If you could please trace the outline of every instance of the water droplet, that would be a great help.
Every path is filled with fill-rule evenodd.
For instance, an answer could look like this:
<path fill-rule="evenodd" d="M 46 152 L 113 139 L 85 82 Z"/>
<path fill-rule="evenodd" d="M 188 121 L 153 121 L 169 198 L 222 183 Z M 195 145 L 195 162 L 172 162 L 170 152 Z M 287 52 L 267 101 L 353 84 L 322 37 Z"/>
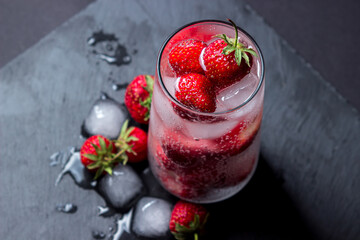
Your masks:
<path fill-rule="evenodd" d="M 66 163 L 63 167 L 62 171 L 59 174 L 56 180 L 55 185 L 56 186 L 59 184 L 65 174 L 69 173 L 77 185 L 85 189 L 92 189 L 92 188 L 97 185 L 94 183 L 93 176 L 84 166 L 81 162 L 80 157 L 80 153 L 75 151 L 71 153 L 71 154 Z"/>
<path fill-rule="evenodd" d="M 118 40 L 116 36 L 113 34 L 104 33 L 101 29 L 99 32 L 95 32 L 87 39 L 87 43 L 91 46 L 95 46 L 97 43 L 107 41 L 116 41 Z"/>
<path fill-rule="evenodd" d="M 92 237 L 95 239 L 104 239 L 106 236 L 106 234 L 100 231 L 92 231 Z"/>
<path fill-rule="evenodd" d="M 121 237 L 124 231 L 130 233 L 130 227 L 133 211 L 133 209 L 131 209 L 131 210 L 120 218 L 116 218 L 115 221 L 115 231 L 112 235 L 110 239 L 115 240 L 119 240 Z"/>
<path fill-rule="evenodd" d="M 117 212 L 114 209 L 107 206 L 99 206 L 97 207 L 98 209 L 98 216 L 106 217 L 110 217 L 114 215 Z"/>
<path fill-rule="evenodd" d="M 56 210 L 59 212 L 67 213 L 71 213 L 71 214 L 76 212 L 77 210 L 77 206 L 71 203 L 67 203 L 63 205 L 58 205 L 56 206 Z"/>
<path fill-rule="evenodd" d="M 114 83 L 112 86 L 112 88 L 114 91 L 118 91 L 123 89 L 127 89 L 125 88 L 129 85 L 127 84 L 118 84 Z"/>

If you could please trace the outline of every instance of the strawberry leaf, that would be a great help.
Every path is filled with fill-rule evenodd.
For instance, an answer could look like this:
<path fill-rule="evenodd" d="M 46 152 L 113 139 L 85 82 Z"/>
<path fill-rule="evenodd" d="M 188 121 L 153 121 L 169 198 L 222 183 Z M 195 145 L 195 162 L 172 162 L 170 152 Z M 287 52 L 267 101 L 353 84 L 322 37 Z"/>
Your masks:
<path fill-rule="evenodd" d="M 129 120 L 126 120 L 123 124 L 123 126 L 122 126 L 120 134 L 118 140 L 120 140 L 124 138 L 128 127 Z"/>
<path fill-rule="evenodd" d="M 175 238 L 177 240 L 184 240 L 189 239 L 189 235 L 187 234 L 175 232 L 171 232 Z"/>
<path fill-rule="evenodd" d="M 235 52 L 235 59 L 238 66 L 240 66 L 242 59 L 242 53 L 241 49 L 236 49 Z"/>
<path fill-rule="evenodd" d="M 195 214 L 194 216 L 194 220 L 189 223 L 188 226 L 189 227 L 182 225 L 181 226 L 178 222 L 177 224 L 176 222 L 175 229 L 177 232 L 186 233 L 190 233 L 195 232 L 198 228 L 199 230 L 200 222 L 200 218 L 198 214 Z"/>
<path fill-rule="evenodd" d="M 83 154 L 83 156 L 93 161 L 98 161 L 99 160 L 99 156 L 91 154 Z"/>
<path fill-rule="evenodd" d="M 137 155 L 137 154 L 132 148 L 132 146 L 130 147 L 126 150 L 126 152 L 131 153 L 135 155 Z"/>
<path fill-rule="evenodd" d="M 232 47 L 234 46 L 228 45 L 225 47 L 224 48 L 222 52 L 224 55 L 227 55 L 236 50 L 236 48 Z"/>
<path fill-rule="evenodd" d="M 100 161 L 96 161 L 98 162 L 95 162 L 91 164 L 90 164 L 86 167 L 90 170 L 98 168 L 101 166 L 101 162 Z"/>
<path fill-rule="evenodd" d="M 254 56 L 257 56 L 256 52 L 253 49 L 245 47 L 245 45 L 240 42 L 239 43 L 238 34 L 238 29 L 236 25 L 232 20 L 228 19 L 228 20 L 232 25 L 234 27 L 235 33 L 235 38 L 230 38 L 224 34 L 220 34 L 213 36 L 223 39 L 227 45 L 228 46 L 225 46 L 222 52 L 222 54 L 227 55 L 234 51 L 235 51 L 235 59 L 238 66 L 240 66 L 241 63 L 243 58 L 247 65 L 250 67 L 250 61 L 249 56 L 245 53 L 248 53 Z"/>
<path fill-rule="evenodd" d="M 105 167 L 104 170 L 105 171 L 109 174 L 112 175 L 112 168 L 108 166 L 109 167 Z"/>
<path fill-rule="evenodd" d="M 242 56 L 244 59 L 247 65 L 250 67 L 250 61 L 248 55 L 244 52 L 242 52 Z"/>
<path fill-rule="evenodd" d="M 128 161 L 128 157 L 125 153 L 123 157 L 122 156 L 122 161 L 123 165 L 127 165 L 126 164 Z"/>
<path fill-rule="evenodd" d="M 100 149 L 96 144 L 92 143 L 91 144 L 94 148 L 97 153 Z"/>
<path fill-rule="evenodd" d="M 143 86 L 143 90 L 144 88 L 149 94 L 149 95 L 146 99 L 142 100 L 139 101 L 140 105 L 148 109 L 148 110 L 145 114 L 144 120 L 146 121 L 149 120 L 151 104 L 153 91 L 154 79 L 149 75 L 145 75 L 146 85 L 147 86 Z"/>
<path fill-rule="evenodd" d="M 196 230 L 196 228 L 197 230 L 200 224 L 200 218 L 198 214 L 195 214 L 194 219 L 194 221 L 190 222 L 189 227 L 189 228 L 194 229 Z"/>
<path fill-rule="evenodd" d="M 103 138 L 99 136 L 98 138 L 100 146 L 102 151 L 106 151 L 106 144 Z"/>
<path fill-rule="evenodd" d="M 256 52 L 252 49 L 248 48 L 244 48 L 243 51 L 243 52 L 247 52 L 254 56 L 257 56 Z"/>
<path fill-rule="evenodd" d="M 104 171 L 104 166 L 101 166 L 96 172 L 94 179 L 96 180 L 97 179 L 101 176 Z"/>
<path fill-rule="evenodd" d="M 145 75 L 146 85 L 145 90 L 147 90 L 148 91 L 151 96 L 153 91 L 154 79 L 149 75 Z"/>
<path fill-rule="evenodd" d="M 108 152 L 112 152 L 113 150 L 113 144 L 110 143 L 107 149 Z"/>
<path fill-rule="evenodd" d="M 137 137 L 131 136 L 127 138 L 129 142 L 130 141 L 138 141 L 139 139 Z"/>

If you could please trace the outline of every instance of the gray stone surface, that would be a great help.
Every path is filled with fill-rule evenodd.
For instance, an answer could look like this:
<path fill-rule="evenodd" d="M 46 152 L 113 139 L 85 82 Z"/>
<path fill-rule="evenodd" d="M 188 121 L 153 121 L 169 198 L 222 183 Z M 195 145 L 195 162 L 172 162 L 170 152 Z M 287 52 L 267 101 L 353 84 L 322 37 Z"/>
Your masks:
<path fill-rule="evenodd" d="M 65 177 L 55 189 L 54 184 L 59 169 L 50 167 L 48 158 L 51 154 L 68 146 L 80 146 L 83 140 L 79 137 L 80 127 L 90 108 L 102 90 L 120 102 L 123 98 L 123 91 L 113 91 L 109 77 L 121 83 L 129 82 L 135 75 L 143 73 L 154 73 L 157 53 L 166 37 L 177 28 L 186 23 L 201 19 L 220 19 L 231 18 L 254 36 L 262 49 L 266 60 L 266 87 L 265 110 L 262 134 L 262 160 L 254 180 L 236 197 L 227 201 L 229 205 L 216 215 L 226 216 L 229 209 L 239 214 L 239 225 L 222 222 L 223 229 L 228 225 L 244 227 L 226 229 L 225 239 L 295 239 L 294 234 L 301 232 L 306 239 L 312 236 L 319 239 L 356 239 L 360 232 L 358 221 L 360 213 L 359 149 L 360 131 L 359 113 L 351 107 L 315 72 L 255 13 L 241 1 L 231 1 L 225 5 L 219 0 L 210 6 L 198 1 L 189 1 L 180 5 L 172 1 L 136 1 L 106 0 L 96 2 L 44 38 L 37 44 L 0 70 L 0 217 L 0 236 L 4 239 L 90 239 L 92 230 L 107 231 L 113 220 L 97 217 L 97 206 L 105 203 L 95 191 L 86 191 L 77 187 L 70 177 Z M 101 29 L 116 35 L 132 56 L 132 63 L 118 67 L 105 63 L 92 53 L 93 48 L 86 44 L 86 39 L 94 32 Z M 55 206 L 68 202 L 75 203 L 78 207 L 76 214 L 68 215 L 56 212 Z M 251 210 L 240 216 L 243 207 L 237 203 L 247 203 L 246 208 Z M 275 202 L 284 202 L 292 207 L 283 207 Z M 283 222 L 290 224 L 283 228 Z"/>

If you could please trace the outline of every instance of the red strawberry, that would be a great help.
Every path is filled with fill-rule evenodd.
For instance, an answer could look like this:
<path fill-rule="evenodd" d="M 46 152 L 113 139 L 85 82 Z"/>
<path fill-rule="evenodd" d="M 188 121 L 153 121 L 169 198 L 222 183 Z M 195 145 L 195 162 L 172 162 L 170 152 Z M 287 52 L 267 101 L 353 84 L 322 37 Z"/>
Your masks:
<path fill-rule="evenodd" d="M 172 170 L 176 169 L 176 167 L 175 163 L 168 158 L 165 154 L 163 149 L 162 149 L 161 145 L 157 145 L 156 150 L 155 157 L 157 164 L 161 169 L 168 170 Z"/>
<path fill-rule="evenodd" d="M 147 158 L 147 133 L 141 129 L 137 127 L 128 127 L 128 119 L 123 125 L 119 136 L 117 140 L 115 140 L 115 144 L 120 150 L 117 155 L 122 155 L 120 154 L 126 153 L 127 157 L 126 156 L 125 164 L 127 161 L 133 163 L 142 161 Z"/>
<path fill-rule="evenodd" d="M 204 72 L 200 64 L 199 59 L 201 52 L 206 46 L 204 42 L 197 40 L 192 39 L 188 39 L 179 43 L 170 51 L 169 56 L 169 62 L 172 68 L 178 76 L 189 73 L 204 73 Z"/>
<path fill-rule="evenodd" d="M 195 199 L 198 197 L 202 196 L 204 193 L 204 189 L 196 189 L 192 187 L 187 186 L 177 181 L 174 176 L 167 171 L 159 171 L 158 170 L 157 175 L 161 181 L 161 182 L 165 189 L 166 189 L 171 193 L 176 196 L 185 199 Z"/>
<path fill-rule="evenodd" d="M 130 152 L 127 154 L 129 158 L 128 161 L 131 162 L 139 162 L 145 160 L 147 157 L 147 136 L 146 132 L 141 129 L 137 127 L 134 127 L 132 131 L 130 132 L 129 136 L 136 138 L 138 140 L 131 140 L 128 144 L 131 146 L 134 153 Z"/>
<path fill-rule="evenodd" d="M 252 63 L 252 59 L 251 55 L 256 56 L 256 52 L 252 49 L 247 47 L 238 40 L 238 33 L 236 25 L 230 20 L 229 21 L 233 24 L 236 34 L 235 38 L 230 38 L 224 34 L 214 36 L 220 38 L 207 46 L 204 52 L 203 56 L 203 60 L 205 68 L 205 75 L 216 83 L 216 88 L 220 90 L 232 84 L 237 81 L 241 80 L 250 70 Z"/>
<path fill-rule="evenodd" d="M 243 121 L 239 123 L 236 127 L 226 134 L 214 140 L 217 145 L 221 146 L 220 153 L 224 155 L 231 156 L 238 154 L 245 150 L 254 140 L 260 128 L 261 122 L 261 115 L 256 117 L 253 121 Z"/>
<path fill-rule="evenodd" d="M 87 139 L 83 144 L 80 150 L 81 161 L 83 165 L 92 171 L 96 171 L 95 179 L 99 177 L 103 172 L 107 172 L 112 175 L 112 168 L 120 161 L 123 159 L 115 157 L 116 148 L 113 142 L 104 137 L 100 135 L 96 135 Z"/>
<path fill-rule="evenodd" d="M 177 240 L 183 240 L 187 239 L 192 236 L 196 239 L 198 239 L 198 235 L 202 230 L 207 220 L 209 214 L 205 208 L 201 205 L 187 202 L 180 200 L 175 205 L 171 215 L 169 226 L 171 232 Z"/>
<path fill-rule="evenodd" d="M 215 157 L 216 153 L 216 146 L 214 142 L 210 140 L 202 139 L 196 142 L 193 138 L 189 138 L 178 132 L 168 130 L 165 134 L 165 138 L 161 139 L 161 145 L 167 157 L 172 161 L 177 164 L 178 167 L 191 167 L 195 166 L 199 164 L 203 161 L 209 158 Z"/>
<path fill-rule="evenodd" d="M 212 83 L 203 75 L 196 73 L 191 73 L 182 76 L 178 78 L 176 86 L 175 97 L 182 103 L 192 109 L 197 110 L 201 112 L 205 112 L 210 113 L 215 111 L 216 107 L 216 98 Z"/>
<path fill-rule="evenodd" d="M 183 169 L 183 171 L 177 171 L 178 177 L 178 181 L 182 183 L 185 186 L 195 189 L 201 189 L 205 191 L 212 188 L 222 186 L 225 180 L 226 175 L 223 170 L 225 169 L 226 162 L 216 157 L 213 159 L 209 157 L 209 158 L 200 165 L 193 168 Z"/>
<path fill-rule="evenodd" d="M 136 121 L 143 124 L 148 124 L 149 120 L 151 101 L 153 91 L 154 77 L 149 75 L 139 75 L 133 79 L 133 80 L 128 86 L 125 93 L 125 103 L 132 118 Z"/>
<path fill-rule="evenodd" d="M 219 116 L 210 116 L 199 113 L 197 113 L 191 112 L 179 106 L 172 102 L 172 105 L 174 112 L 182 118 L 192 122 L 212 123 L 215 123 L 226 120 L 223 117 Z"/>

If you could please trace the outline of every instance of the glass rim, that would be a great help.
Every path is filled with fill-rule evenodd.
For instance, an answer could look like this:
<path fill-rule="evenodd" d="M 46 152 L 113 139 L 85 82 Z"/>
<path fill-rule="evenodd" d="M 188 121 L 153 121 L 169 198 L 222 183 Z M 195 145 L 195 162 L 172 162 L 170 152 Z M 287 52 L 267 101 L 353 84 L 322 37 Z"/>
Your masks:
<path fill-rule="evenodd" d="M 249 38 L 254 45 L 256 49 L 259 54 L 261 69 L 261 74 L 259 82 L 256 88 L 248 98 L 243 102 L 239 105 L 234 108 L 225 111 L 215 112 L 210 113 L 202 112 L 190 108 L 179 101 L 173 96 L 171 94 L 166 87 L 162 79 L 160 66 L 161 68 L 162 53 L 163 55 L 164 50 L 168 43 L 177 33 L 186 28 L 193 25 L 204 23 L 215 23 L 228 25 L 230 27 L 234 27 L 228 22 L 220 20 L 208 19 L 206 20 L 201 20 L 192 22 L 182 26 L 169 35 L 162 45 L 158 56 L 157 63 L 157 73 L 159 77 L 159 80 L 161 87 L 165 93 L 170 99 L 174 103 L 188 111 L 201 115 L 218 116 L 233 112 L 243 107 L 248 103 L 256 96 L 263 84 L 265 75 L 265 64 L 264 60 L 263 55 L 260 48 L 257 43 L 251 35 L 241 28 L 237 26 L 238 31 L 242 33 L 248 38 Z"/>

